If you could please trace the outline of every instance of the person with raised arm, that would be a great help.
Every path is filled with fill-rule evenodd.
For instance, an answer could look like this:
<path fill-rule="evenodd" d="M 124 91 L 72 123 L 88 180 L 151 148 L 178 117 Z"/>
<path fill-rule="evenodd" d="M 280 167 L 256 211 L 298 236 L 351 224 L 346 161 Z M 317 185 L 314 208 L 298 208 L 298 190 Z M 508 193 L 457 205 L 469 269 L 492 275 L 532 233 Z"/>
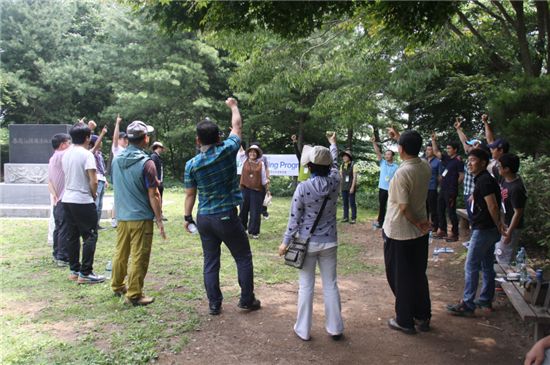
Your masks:
<path fill-rule="evenodd" d="M 255 297 L 252 253 L 248 237 L 237 213 L 237 207 L 242 201 L 237 172 L 237 154 L 241 146 L 242 130 L 242 121 L 237 102 L 234 98 L 228 98 L 225 103 L 231 109 L 231 132 L 227 140 L 221 141 L 219 128 L 214 122 L 205 119 L 196 125 L 196 142 L 199 147 L 199 154 L 186 162 L 184 179 L 185 183 L 184 224 L 186 230 L 192 234 L 195 226 L 200 234 L 204 259 L 203 271 L 204 283 L 209 303 L 209 314 L 214 315 L 221 314 L 223 298 L 219 280 L 221 242 L 225 243 L 234 259 L 237 267 L 238 281 L 241 291 L 238 307 L 249 311 L 261 309 L 261 302 Z M 197 193 L 199 200 L 196 225 L 192 215 Z"/>

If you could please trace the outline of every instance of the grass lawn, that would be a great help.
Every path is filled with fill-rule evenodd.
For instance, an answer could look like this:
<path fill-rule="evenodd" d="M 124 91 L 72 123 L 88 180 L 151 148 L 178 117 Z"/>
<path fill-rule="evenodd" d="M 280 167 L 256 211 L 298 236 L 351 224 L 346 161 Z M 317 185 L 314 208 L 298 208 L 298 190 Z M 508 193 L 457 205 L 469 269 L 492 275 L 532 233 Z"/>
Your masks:
<path fill-rule="evenodd" d="M 164 211 L 169 220 L 166 225 L 168 240 L 163 242 L 155 230 L 152 255 L 144 290 L 149 295 L 156 297 L 156 302 L 148 307 L 130 307 L 123 304 L 123 300 L 113 296 L 108 283 L 90 286 L 78 285 L 67 279 L 69 269 L 56 267 L 51 258 L 51 247 L 46 244 L 47 221 L 43 219 L 0 219 L 0 226 L 0 332 L 0 364 L 60 364 L 71 363 L 94 364 L 137 364 L 146 363 L 156 358 L 159 352 L 179 352 L 188 342 L 192 332 L 199 327 L 202 318 L 196 310 L 205 296 L 202 277 L 202 253 L 199 236 L 186 233 L 183 228 L 183 193 L 166 191 Z M 274 198 L 270 210 L 270 219 L 262 221 L 262 232 L 260 240 L 251 240 L 255 270 L 255 282 L 257 286 L 296 281 L 297 275 L 295 269 L 284 266 L 276 251 L 287 223 L 290 198 Z M 368 271 L 382 272 L 380 267 L 368 266 L 359 260 L 359 246 L 347 244 L 351 235 L 340 228 L 339 275 Z M 239 293 L 235 265 L 227 249 L 223 245 L 221 279 L 226 302 L 236 302 Z M 116 236 L 115 229 L 100 231 L 95 257 L 94 270 L 102 274 L 114 251 Z M 375 213 L 359 210 L 360 221 L 371 219 Z"/>

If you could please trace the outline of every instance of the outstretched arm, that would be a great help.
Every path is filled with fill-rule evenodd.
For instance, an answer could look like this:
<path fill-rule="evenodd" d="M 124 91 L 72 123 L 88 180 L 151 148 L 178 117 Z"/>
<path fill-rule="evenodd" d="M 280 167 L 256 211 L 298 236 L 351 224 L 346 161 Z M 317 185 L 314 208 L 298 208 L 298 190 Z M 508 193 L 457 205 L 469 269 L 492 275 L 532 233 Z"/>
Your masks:
<path fill-rule="evenodd" d="M 400 137 L 400 133 L 392 126 L 387 129 L 388 131 L 388 136 L 395 141 L 398 142 Z"/>
<path fill-rule="evenodd" d="M 432 132 L 432 134 L 431 138 L 433 151 L 435 156 L 439 159 L 443 158 L 442 157 L 442 154 L 437 145 L 436 136 L 435 132 Z"/>
<path fill-rule="evenodd" d="M 373 135 L 371 139 L 373 146 L 375 152 L 377 157 L 377 160 L 380 161 L 382 160 L 382 155 L 380 150 L 376 142 L 376 137 Z"/>
<path fill-rule="evenodd" d="M 236 135 L 241 139 L 242 139 L 242 121 L 240 112 L 237 103 L 236 99 L 229 97 L 225 102 L 227 106 L 231 109 L 232 115 L 231 123 L 232 125 L 231 134 L 235 134 Z"/>
<path fill-rule="evenodd" d="M 120 123 L 122 120 L 122 119 L 119 114 L 118 114 L 116 119 L 114 131 L 113 135 L 113 139 L 112 148 L 115 149 L 118 147 L 119 136 L 120 128 Z"/>
<path fill-rule="evenodd" d="M 469 153 L 472 148 L 472 147 L 467 144 L 468 139 L 467 138 L 467 137 L 463 131 L 461 125 L 461 121 L 460 117 L 457 117 L 454 126 L 456 130 L 463 147 L 467 155 L 467 153 Z"/>
<path fill-rule="evenodd" d="M 494 142 L 495 138 L 494 139 L 494 134 L 489 122 L 488 117 L 486 114 L 483 114 L 482 117 L 482 121 L 484 125 L 485 130 L 485 134 L 487 141 L 488 144 L 490 144 Z"/>
<path fill-rule="evenodd" d="M 91 151 L 94 155 L 99 149 L 100 144 L 102 140 L 102 139 L 107 132 L 107 128 L 105 127 L 104 126 L 100 134 L 97 139 L 95 144 Z"/>

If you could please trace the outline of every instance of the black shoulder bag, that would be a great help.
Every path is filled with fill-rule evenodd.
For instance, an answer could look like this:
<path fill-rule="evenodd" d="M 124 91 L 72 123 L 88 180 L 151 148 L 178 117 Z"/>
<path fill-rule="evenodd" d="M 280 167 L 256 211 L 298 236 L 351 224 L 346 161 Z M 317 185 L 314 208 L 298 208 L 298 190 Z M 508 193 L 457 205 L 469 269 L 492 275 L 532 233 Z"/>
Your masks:
<path fill-rule="evenodd" d="M 324 200 L 314 223 L 311 229 L 309 237 L 305 241 L 300 238 L 293 237 L 290 243 L 284 256 L 285 262 L 286 265 L 300 269 L 303 267 L 310 239 L 314 232 L 318 224 L 328 200 L 331 198 L 327 195 Z"/>

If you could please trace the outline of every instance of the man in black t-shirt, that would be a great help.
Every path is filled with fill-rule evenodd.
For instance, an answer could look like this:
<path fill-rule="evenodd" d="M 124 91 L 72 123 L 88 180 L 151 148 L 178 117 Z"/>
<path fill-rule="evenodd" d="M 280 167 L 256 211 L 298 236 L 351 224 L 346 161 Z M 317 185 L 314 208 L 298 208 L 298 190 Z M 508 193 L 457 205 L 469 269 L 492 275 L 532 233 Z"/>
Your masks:
<path fill-rule="evenodd" d="M 524 210 L 527 198 L 527 193 L 521 177 L 517 174 L 520 164 L 519 158 L 513 154 L 503 154 L 499 160 L 499 175 L 503 178 L 500 184 L 503 203 L 502 208 L 504 215 L 504 220 L 507 227 L 506 234 L 496 245 L 495 255 L 498 263 L 509 264 L 518 245 L 521 230 L 524 224 Z"/>
<path fill-rule="evenodd" d="M 495 272 L 493 267 L 494 259 L 495 243 L 499 240 L 501 235 L 506 235 L 504 227 L 500 219 L 500 211 L 501 199 L 500 188 L 495 180 L 489 173 L 486 168 L 489 161 L 489 155 L 486 151 L 479 149 L 472 149 L 468 155 L 468 169 L 474 176 L 475 186 L 471 205 L 472 215 L 472 232 L 465 265 L 465 285 L 463 299 L 457 304 L 448 304 L 447 309 L 451 314 L 461 316 L 472 316 L 477 305 L 484 308 L 491 308 L 495 289 Z M 479 271 L 482 271 L 482 286 L 478 300 L 474 300 L 478 286 L 479 276 Z"/>
<path fill-rule="evenodd" d="M 437 146 L 435 132 L 432 136 L 432 144 L 433 152 L 437 158 L 441 160 L 440 169 L 440 192 L 438 198 L 438 229 L 434 237 L 437 238 L 446 238 L 448 242 L 454 242 L 458 241 L 459 230 L 458 221 L 458 217 L 456 211 L 456 203 L 458 192 L 458 186 L 464 181 L 464 169 L 463 162 L 457 154 L 458 150 L 458 143 L 452 142 L 447 145 L 447 153 L 442 153 Z M 452 225 L 452 235 L 447 237 L 447 229 L 446 210 Z"/>

